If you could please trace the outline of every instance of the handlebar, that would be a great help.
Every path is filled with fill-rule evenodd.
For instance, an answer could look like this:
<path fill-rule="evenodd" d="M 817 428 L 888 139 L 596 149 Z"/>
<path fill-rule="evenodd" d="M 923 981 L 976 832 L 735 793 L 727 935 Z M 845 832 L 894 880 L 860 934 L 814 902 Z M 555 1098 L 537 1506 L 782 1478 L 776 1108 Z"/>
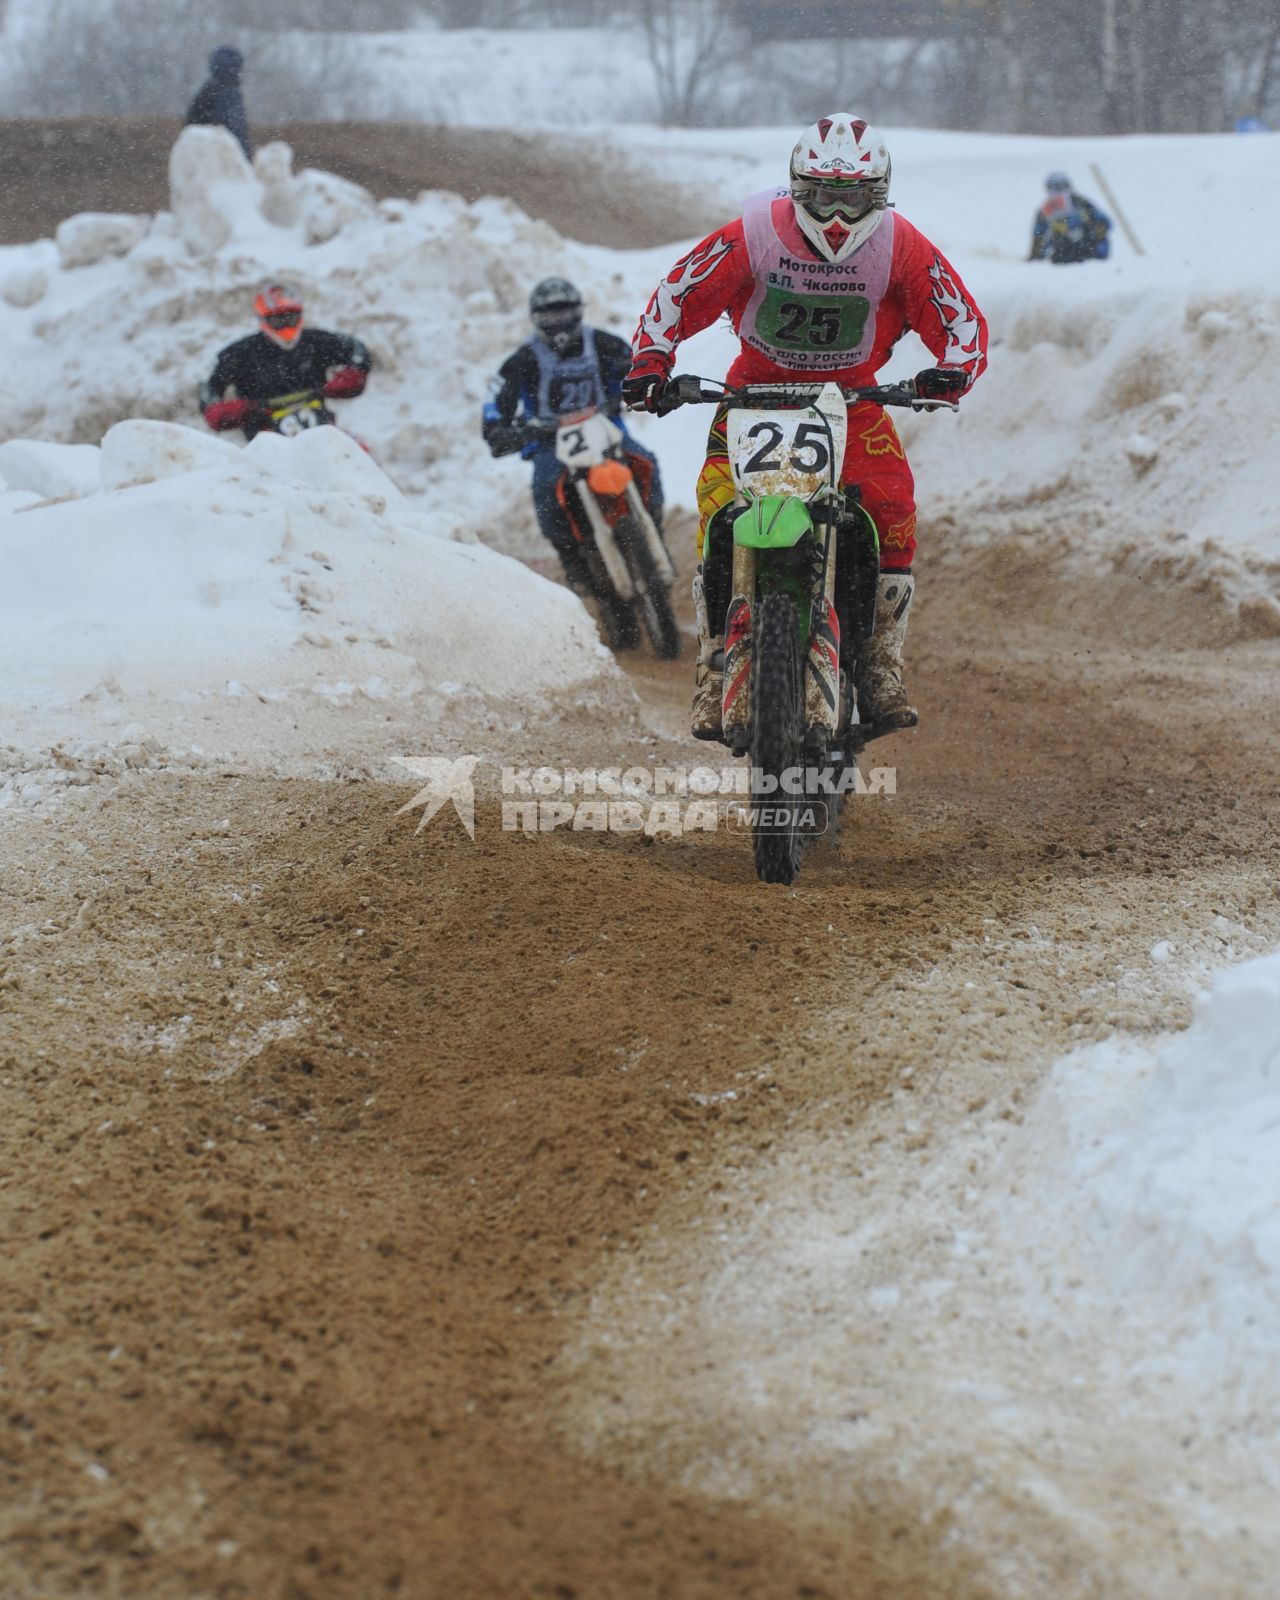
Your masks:
<path fill-rule="evenodd" d="M 686 405 L 707 404 L 765 409 L 799 407 L 813 404 L 825 385 L 820 382 L 785 384 L 755 384 L 732 387 L 693 375 L 677 375 L 668 382 L 656 407 L 656 415 L 666 415 Z M 848 405 L 862 402 L 908 408 L 914 411 L 958 410 L 958 402 L 918 396 L 914 378 L 896 383 L 839 389 Z"/>
<path fill-rule="evenodd" d="M 318 401 L 322 402 L 326 397 L 323 389 L 310 389 L 276 397 L 256 403 L 269 412 L 298 408 Z"/>

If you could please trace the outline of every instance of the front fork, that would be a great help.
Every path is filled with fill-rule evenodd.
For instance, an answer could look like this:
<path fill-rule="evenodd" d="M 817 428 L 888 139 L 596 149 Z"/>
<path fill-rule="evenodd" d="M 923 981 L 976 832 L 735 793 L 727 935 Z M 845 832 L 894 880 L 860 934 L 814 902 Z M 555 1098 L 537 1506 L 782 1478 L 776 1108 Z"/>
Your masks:
<path fill-rule="evenodd" d="M 735 543 L 733 547 L 732 576 L 732 597 L 726 614 L 722 712 L 723 739 L 736 756 L 745 755 L 750 743 L 750 679 L 753 654 L 752 599 L 756 592 L 758 553 L 756 548 Z"/>
<path fill-rule="evenodd" d="M 840 718 L 840 625 L 835 604 L 836 563 L 835 554 L 835 519 L 833 514 L 825 517 L 820 571 L 815 582 L 806 659 L 804 720 L 807 747 L 824 757 L 836 732 Z"/>
<path fill-rule="evenodd" d="M 606 514 L 584 475 L 574 485 L 603 564 L 618 597 L 625 602 L 634 599 L 636 592 L 635 580 L 615 535 L 613 520 Z M 674 581 L 675 573 L 670 557 L 633 478 L 625 489 L 625 502 L 648 548 L 652 566 L 662 584 L 668 588 Z"/>

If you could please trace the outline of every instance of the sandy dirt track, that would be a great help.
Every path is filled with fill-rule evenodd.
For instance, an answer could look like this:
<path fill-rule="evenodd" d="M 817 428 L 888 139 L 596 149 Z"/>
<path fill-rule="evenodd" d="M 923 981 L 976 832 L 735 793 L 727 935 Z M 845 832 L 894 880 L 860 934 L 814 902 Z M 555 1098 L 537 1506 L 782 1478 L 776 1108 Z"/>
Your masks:
<path fill-rule="evenodd" d="M 690 1216 L 716 1204 L 718 1170 L 747 1160 L 799 1120 L 850 1130 L 900 1086 L 903 1063 L 943 1072 L 953 1054 L 984 1053 L 1014 1114 L 1046 1059 L 1070 1042 L 1170 1019 L 1167 1003 L 1120 998 L 1111 978 L 1171 923 L 1158 904 L 1178 901 L 1189 934 L 1218 911 L 1277 934 L 1273 774 L 1261 756 L 1275 736 L 1274 644 L 1172 654 L 1147 637 L 1106 653 L 1062 622 L 1050 589 L 939 557 L 927 571 L 915 659 L 926 726 L 884 753 L 901 767 L 897 799 L 857 801 L 840 847 L 815 853 L 794 893 L 757 886 L 743 840 L 507 836 L 483 810 L 475 844 L 443 817 L 417 836 L 396 788 L 153 774 L 74 789 L 57 810 L 1 816 L 6 937 L 0 949 L 4 1212 L 12 1275 L 4 1301 L 4 1592 L 15 1596 L 339 1600 L 374 1596 L 995 1597 L 936 1520 L 870 1484 L 858 1504 L 724 1501 L 681 1486 L 698 1419 L 672 1431 L 662 1471 L 610 1448 L 606 1423 L 593 1458 L 564 1420 L 587 1397 L 607 1420 L 610 1396 L 559 1359 L 593 1288 L 657 1214 Z M 687 664 L 636 670 L 656 726 L 673 732 L 685 705 Z M 676 757 L 690 745 L 573 739 L 546 749 L 551 762 Z M 1032 917 L 1060 942 L 1052 953 L 984 954 L 984 920 Z M 980 644 L 977 625 L 995 584 L 1001 645 Z M 974 988 L 920 981 L 944 959 Z"/>

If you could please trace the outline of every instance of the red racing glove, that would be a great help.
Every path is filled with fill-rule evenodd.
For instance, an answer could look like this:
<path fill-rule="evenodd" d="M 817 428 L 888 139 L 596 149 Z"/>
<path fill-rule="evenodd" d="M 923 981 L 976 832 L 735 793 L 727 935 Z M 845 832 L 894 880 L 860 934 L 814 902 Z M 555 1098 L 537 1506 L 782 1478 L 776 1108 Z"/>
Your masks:
<path fill-rule="evenodd" d="M 656 413 L 669 376 L 669 366 L 665 359 L 652 354 L 636 358 L 622 384 L 622 398 L 629 409 L 641 409 Z"/>
<path fill-rule="evenodd" d="M 215 431 L 224 431 L 242 427 L 247 417 L 257 408 L 248 399 L 237 398 L 213 402 L 205 408 L 204 417 L 209 427 Z"/>
<path fill-rule="evenodd" d="M 333 373 L 326 382 L 323 392 L 327 398 L 353 398 L 361 394 L 366 386 L 367 374 L 357 367 L 344 367 Z"/>

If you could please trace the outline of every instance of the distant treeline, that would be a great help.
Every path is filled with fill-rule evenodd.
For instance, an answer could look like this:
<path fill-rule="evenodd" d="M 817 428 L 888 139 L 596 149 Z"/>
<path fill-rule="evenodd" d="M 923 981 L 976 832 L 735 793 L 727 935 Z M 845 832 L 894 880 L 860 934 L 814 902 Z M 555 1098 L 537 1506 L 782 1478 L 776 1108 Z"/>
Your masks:
<path fill-rule="evenodd" d="M 278 0 L 266 11 L 259 0 L 0 0 L 7 27 L 0 56 L 0 111 L 14 116 L 178 112 L 195 90 L 208 48 L 229 39 L 239 42 L 281 114 L 317 119 L 378 114 L 367 101 L 377 90 L 349 66 L 351 33 L 416 28 L 607 29 L 626 121 L 656 116 L 670 124 L 772 123 L 811 118 L 837 106 L 860 110 L 873 120 L 962 129 L 1060 134 L 1219 131 L 1245 120 L 1280 122 L 1280 0 L 357 0 Z M 656 96 L 626 96 L 628 54 L 646 58 L 656 77 Z M 297 32 L 316 35 L 298 51 Z"/>

